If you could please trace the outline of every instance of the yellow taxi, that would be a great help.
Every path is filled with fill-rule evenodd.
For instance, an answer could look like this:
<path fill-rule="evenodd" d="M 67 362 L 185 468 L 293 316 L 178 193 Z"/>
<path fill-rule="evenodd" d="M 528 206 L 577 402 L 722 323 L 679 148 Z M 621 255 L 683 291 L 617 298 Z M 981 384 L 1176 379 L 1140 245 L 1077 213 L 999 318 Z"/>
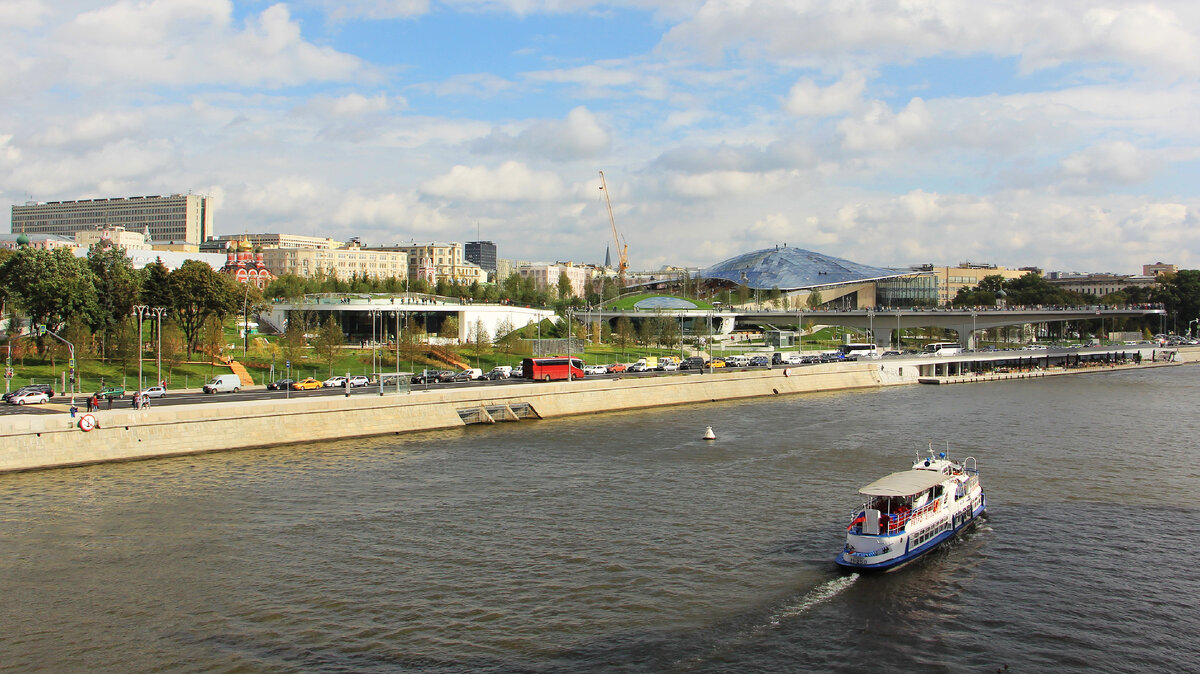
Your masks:
<path fill-rule="evenodd" d="M 323 387 L 323 382 L 311 377 L 309 377 L 291 384 L 294 390 L 304 390 L 319 389 Z"/>

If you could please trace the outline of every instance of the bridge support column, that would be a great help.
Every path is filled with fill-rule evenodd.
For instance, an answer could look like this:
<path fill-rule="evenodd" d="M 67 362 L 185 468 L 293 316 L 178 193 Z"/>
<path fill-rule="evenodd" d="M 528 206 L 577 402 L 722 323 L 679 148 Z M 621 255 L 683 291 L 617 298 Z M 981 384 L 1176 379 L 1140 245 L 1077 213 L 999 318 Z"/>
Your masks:
<path fill-rule="evenodd" d="M 882 344 L 886 345 L 894 349 L 899 349 L 898 345 L 895 340 L 896 340 L 897 333 L 895 329 L 880 329 L 876 332 L 883 337 Z"/>

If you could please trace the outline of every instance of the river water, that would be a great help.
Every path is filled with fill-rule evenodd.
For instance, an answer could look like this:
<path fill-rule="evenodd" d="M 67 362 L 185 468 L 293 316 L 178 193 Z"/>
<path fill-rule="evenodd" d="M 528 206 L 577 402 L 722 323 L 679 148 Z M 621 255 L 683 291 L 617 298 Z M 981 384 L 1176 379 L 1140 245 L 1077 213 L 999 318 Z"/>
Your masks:
<path fill-rule="evenodd" d="M 5 670 L 561 672 L 883 671 L 919 667 L 931 671 L 1197 671 L 1200 667 L 1200 574 L 1196 574 L 1199 368 L 1172 367 L 1012 382 L 821 394 L 704 405 L 0 476 L 0 656 Z M 859 486 L 908 464 L 927 443 L 977 458 L 990 507 L 987 522 L 931 556 L 896 573 L 877 576 L 842 575 L 832 564 Z M 717 441 L 699 439 L 710 424 Z"/>

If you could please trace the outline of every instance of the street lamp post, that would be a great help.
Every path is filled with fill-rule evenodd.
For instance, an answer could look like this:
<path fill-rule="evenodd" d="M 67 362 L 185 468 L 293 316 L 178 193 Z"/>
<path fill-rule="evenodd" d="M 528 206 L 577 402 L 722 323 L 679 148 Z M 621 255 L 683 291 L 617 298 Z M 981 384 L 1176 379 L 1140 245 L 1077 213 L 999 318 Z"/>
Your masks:
<path fill-rule="evenodd" d="M 138 395 L 140 396 L 141 392 L 144 388 L 143 383 L 143 355 L 142 351 L 143 347 L 142 340 L 142 326 L 144 317 L 150 308 L 146 305 L 134 305 L 132 309 L 138 320 L 138 341 L 137 345 L 138 367 Z"/>
<path fill-rule="evenodd" d="M 245 287 L 243 310 L 243 359 L 245 359 L 247 354 L 249 329 L 248 324 L 248 293 L 250 285 L 248 281 L 245 283 L 246 289 Z"/>
<path fill-rule="evenodd" d="M 156 339 L 157 343 L 156 356 L 157 382 L 163 382 L 161 375 L 161 321 L 163 314 L 168 310 L 164 307 L 151 307 L 150 310 L 156 317 Z"/>

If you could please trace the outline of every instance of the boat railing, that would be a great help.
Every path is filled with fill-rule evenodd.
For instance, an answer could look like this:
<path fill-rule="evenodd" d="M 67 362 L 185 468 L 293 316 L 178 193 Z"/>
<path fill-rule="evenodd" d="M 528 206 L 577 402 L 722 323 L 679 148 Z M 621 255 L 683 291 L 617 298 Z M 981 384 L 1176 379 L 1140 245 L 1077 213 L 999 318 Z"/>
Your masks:
<path fill-rule="evenodd" d="M 887 520 L 887 525 L 880 530 L 880 535 L 892 535 L 902 532 L 906 527 L 909 521 L 915 518 L 920 518 L 939 509 L 940 505 L 940 498 L 909 512 L 905 510 L 897 513 L 881 513 Z M 851 517 L 852 521 L 847 529 L 849 533 L 862 534 L 862 523 L 865 516 L 865 507 L 852 512 Z"/>

